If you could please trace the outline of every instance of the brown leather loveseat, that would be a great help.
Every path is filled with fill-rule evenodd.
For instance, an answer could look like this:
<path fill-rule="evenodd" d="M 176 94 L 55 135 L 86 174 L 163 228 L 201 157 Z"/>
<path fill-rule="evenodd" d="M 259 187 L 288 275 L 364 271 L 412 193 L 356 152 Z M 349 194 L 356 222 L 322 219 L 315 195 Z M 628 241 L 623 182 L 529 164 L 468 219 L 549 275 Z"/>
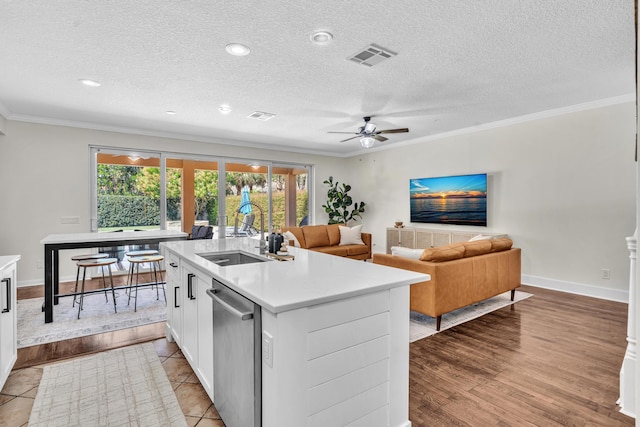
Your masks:
<path fill-rule="evenodd" d="M 414 284 L 410 288 L 410 309 L 437 318 L 437 330 L 440 330 L 441 315 L 509 291 L 513 300 L 515 291 L 521 284 L 521 249 L 512 247 L 512 241 L 508 238 L 458 243 L 432 248 L 424 249 L 418 260 L 389 254 L 373 254 L 373 263 L 424 273 L 431 275 L 431 280 Z"/>
<path fill-rule="evenodd" d="M 300 247 L 305 249 L 360 260 L 366 260 L 371 258 L 371 245 L 372 237 L 370 233 L 360 233 L 363 244 L 341 244 L 340 224 L 332 224 L 330 225 L 311 225 L 299 227 L 286 227 L 282 229 L 282 233 L 290 232 L 294 235 Z M 290 240 L 290 245 L 296 245 Z"/>

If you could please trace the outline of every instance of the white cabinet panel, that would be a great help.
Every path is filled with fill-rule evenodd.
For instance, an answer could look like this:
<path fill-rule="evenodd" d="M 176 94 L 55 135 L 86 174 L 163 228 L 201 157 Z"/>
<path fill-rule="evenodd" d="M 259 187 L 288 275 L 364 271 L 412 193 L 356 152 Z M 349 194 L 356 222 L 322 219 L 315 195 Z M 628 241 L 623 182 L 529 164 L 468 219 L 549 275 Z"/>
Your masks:
<path fill-rule="evenodd" d="M 182 334 L 182 342 L 181 349 L 185 357 L 194 368 L 197 367 L 198 337 L 198 313 L 197 298 L 198 276 L 195 270 L 186 263 L 183 266 L 182 289 L 182 301 L 181 306 L 183 327 Z"/>
<path fill-rule="evenodd" d="M 199 275 L 197 282 L 196 300 L 197 302 L 197 337 L 198 342 L 197 369 L 198 376 L 209 397 L 213 400 L 213 371 L 214 367 L 213 354 L 213 313 L 212 300 L 206 292 L 207 289 L 211 287 L 211 278 Z"/>
<path fill-rule="evenodd" d="M 3 387 L 17 359 L 17 313 L 16 283 L 17 279 L 16 268 L 16 263 L 19 257 L 11 257 L 12 262 L 0 267 L 0 373 L 0 390 Z M 0 257 L 6 259 L 8 257 Z"/>

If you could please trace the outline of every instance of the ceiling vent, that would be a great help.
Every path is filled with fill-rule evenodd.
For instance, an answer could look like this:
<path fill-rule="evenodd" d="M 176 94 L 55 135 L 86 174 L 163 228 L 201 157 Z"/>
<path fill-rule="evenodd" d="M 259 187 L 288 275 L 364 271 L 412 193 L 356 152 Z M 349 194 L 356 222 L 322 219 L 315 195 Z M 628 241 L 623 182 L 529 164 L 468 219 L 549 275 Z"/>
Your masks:
<path fill-rule="evenodd" d="M 374 44 L 371 44 L 347 59 L 356 63 L 371 67 L 385 60 L 397 55 L 397 53 L 391 51 L 381 47 Z"/>
<path fill-rule="evenodd" d="M 263 121 L 267 121 L 276 116 L 275 115 L 275 114 L 257 111 L 256 111 L 252 113 L 247 117 L 250 118 L 255 119 Z"/>

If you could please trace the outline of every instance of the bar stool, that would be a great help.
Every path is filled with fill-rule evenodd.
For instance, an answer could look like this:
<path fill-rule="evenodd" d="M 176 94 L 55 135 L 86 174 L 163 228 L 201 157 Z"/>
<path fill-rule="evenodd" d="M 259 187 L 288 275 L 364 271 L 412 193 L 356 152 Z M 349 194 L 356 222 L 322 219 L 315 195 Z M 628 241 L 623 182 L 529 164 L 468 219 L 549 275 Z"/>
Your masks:
<path fill-rule="evenodd" d="M 146 256 L 157 255 L 160 253 L 156 250 L 150 249 L 145 249 L 143 250 L 135 250 L 126 252 L 125 254 L 128 258 L 135 257 Z M 133 281 L 134 268 L 134 264 L 130 262 L 129 264 L 129 268 L 127 280 L 127 284 Z M 129 292 L 129 288 L 126 288 L 125 292 L 127 293 Z"/>
<path fill-rule="evenodd" d="M 86 269 L 90 267 L 101 267 L 103 282 L 103 287 L 105 290 L 105 298 L 108 303 L 106 280 L 104 270 L 106 266 L 109 271 L 110 283 L 114 305 L 114 312 L 117 313 L 116 302 L 116 297 L 113 283 L 113 279 L 111 270 L 111 266 L 117 262 L 117 258 L 102 258 L 98 259 L 91 259 L 77 262 L 77 266 L 84 269 L 80 297 L 78 313 L 77 319 L 80 319 L 80 312 L 83 308 L 83 303 L 85 291 L 85 287 Z"/>
<path fill-rule="evenodd" d="M 92 254 L 84 254 L 78 255 L 71 257 L 71 261 L 81 261 L 98 259 L 107 258 L 109 254 L 105 253 L 96 253 Z M 78 288 L 80 271 L 81 267 L 77 265 L 77 272 L 75 284 L 73 302 L 72 307 L 74 307 L 76 302 L 77 292 Z M 106 290 L 105 293 L 106 295 Z"/>
<path fill-rule="evenodd" d="M 135 269 L 136 280 L 134 301 L 134 311 L 137 311 L 137 301 L 139 282 L 139 265 L 145 263 L 149 263 L 152 265 L 154 282 L 150 285 L 156 285 L 157 300 L 159 300 L 159 292 L 158 287 L 162 285 L 164 300 L 166 306 L 166 293 L 164 285 L 164 281 L 161 270 L 160 262 L 164 260 L 163 255 L 150 255 L 146 256 L 129 257 L 129 261 Z M 133 275 L 132 273 L 131 280 L 128 284 L 129 293 L 128 304 L 129 306 L 132 295 L 131 287 L 133 287 Z M 160 282 L 158 279 L 158 274 L 160 277 Z"/>

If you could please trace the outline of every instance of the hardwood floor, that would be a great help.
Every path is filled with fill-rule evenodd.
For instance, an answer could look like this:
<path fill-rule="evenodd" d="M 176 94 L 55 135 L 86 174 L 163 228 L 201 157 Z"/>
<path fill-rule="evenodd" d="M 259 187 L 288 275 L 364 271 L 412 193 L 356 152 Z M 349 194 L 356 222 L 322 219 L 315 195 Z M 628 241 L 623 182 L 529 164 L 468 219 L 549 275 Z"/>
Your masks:
<path fill-rule="evenodd" d="M 415 426 L 632 426 L 635 420 L 619 413 L 615 403 L 619 396 L 619 373 L 626 346 L 627 305 L 580 296 L 523 286 L 523 290 L 533 293 L 533 297 L 417 342 L 410 345 L 410 418 Z"/>
<path fill-rule="evenodd" d="M 627 305 L 618 303 L 530 287 L 522 287 L 535 296 L 410 345 L 410 418 L 414 427 L 457 426 L 634 426 L 634 420 L 619 413 L 616 405 L 619 389 L 619 373 L 626 346 Z M 153 339 L 180 400 L 190 425 L 222 425 L 213 405 L 206 406 L 203 391 L 175 344 L 165 342 L 162 323 L 143 330 L 137 328 L 20 350 L 16 377 L 32 368 L 25 367 Z M 17 397 L 8 394 L 4 388 L 0 394 L 0 419 L 4 420 L 13 396 L 18 411 L 26 421 L 31 407 L 27 401 L 36 395 L 32 389 Z M 37 290 L 24 290 L 21 296 L 37 294 Z M 196 405 L 190 393 L 200 394 Z"/>

